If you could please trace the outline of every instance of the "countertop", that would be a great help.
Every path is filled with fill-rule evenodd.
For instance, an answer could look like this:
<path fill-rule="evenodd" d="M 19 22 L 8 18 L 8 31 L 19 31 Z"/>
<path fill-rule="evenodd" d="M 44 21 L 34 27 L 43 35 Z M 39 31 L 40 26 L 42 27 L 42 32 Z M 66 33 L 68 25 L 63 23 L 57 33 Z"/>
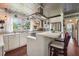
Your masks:
<path fill-rule="evenodd" d="M 28 35 L 30 36 L 27 36 L 27 38 L 36 40 L 36 37 L 32 36 Z"/>
<path fill-rule="evenodd" d="M 36 32 L 36 37 L 29 35 L 26 37 L 28 38 L 36 40 L 37 35 L 40 35 L 46 37 L 55 39 L 59 38 L 59 37 L 61 34 L 61 32 L 56 32 L 47 31 L 43 32 Z"/>
<path fill-rule="evenodd" d="M 0 32 L 0 35 L 11 35 L 23 33 L 28 31 L 18 31 L 16 32 Z"/>
<path fill-rule="evenodd" d="M 61 34 L 61 32 L 54 32 L 46 31 L 48 32 L 37 33 L 37 35 L 40 35 L 45 37 L 54 38 L 54 39 L 58 38 Z"/>

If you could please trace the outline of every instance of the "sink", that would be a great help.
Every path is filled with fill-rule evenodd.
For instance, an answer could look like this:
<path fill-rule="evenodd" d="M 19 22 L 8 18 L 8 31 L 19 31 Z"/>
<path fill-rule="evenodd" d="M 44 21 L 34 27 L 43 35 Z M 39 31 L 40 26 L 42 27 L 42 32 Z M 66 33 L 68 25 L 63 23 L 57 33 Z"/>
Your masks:
<path fill-rule="evenodd" d="M 30 35 L 36 37 L 36 33 L 30 33 Z"/>

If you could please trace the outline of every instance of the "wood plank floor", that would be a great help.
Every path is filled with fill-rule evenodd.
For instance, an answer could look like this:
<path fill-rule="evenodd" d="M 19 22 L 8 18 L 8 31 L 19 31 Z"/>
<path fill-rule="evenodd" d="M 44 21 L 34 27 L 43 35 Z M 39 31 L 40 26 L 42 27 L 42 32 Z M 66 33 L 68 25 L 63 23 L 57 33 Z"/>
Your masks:
<path fill-rule="evenodd" d="M 70 41 L 68 47 L 68 56 L 79 56 L 79 47 L 77 43 L 77 40 L 75 39 L 70 39 Z"/>
<path fill-rule="evenodd" d="M 27 55 L 27 46 L 26 45 L 24 46 L 20 47 L 16 49 L 6 52 L 5 56 L 23 56 Z"/>

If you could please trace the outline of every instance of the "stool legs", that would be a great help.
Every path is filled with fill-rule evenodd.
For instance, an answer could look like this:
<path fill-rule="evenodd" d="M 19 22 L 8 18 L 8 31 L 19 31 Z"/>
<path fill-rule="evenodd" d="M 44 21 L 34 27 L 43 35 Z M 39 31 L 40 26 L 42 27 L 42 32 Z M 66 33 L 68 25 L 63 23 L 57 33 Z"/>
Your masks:
<path fill-rule="evenodd" d="M 58 54 L 56 49 L 54 47 L 53 56 L 57 56 Z"/>
<path fill-rule="evenodd" d="M 58 50 L 54 48 L 54 50 L 52 50 L 52 47 L 50 47 L 50 56 L 57 56 L 58 55 L 57 51 Z M 53 52 L 53 55 L 52 53 Z"/>
<path fill-rule="evenodd" d="M 50 56 L 52 56 L 52 47 L 50 47 Z"/>

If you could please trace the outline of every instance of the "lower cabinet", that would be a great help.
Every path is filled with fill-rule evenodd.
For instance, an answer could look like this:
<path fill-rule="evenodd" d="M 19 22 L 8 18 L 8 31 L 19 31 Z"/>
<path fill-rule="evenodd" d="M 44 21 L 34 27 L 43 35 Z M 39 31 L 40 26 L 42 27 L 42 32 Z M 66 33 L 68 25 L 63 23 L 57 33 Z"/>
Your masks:
<path fill-rule="evenodd" d="M 2 47 L 0 47 L 0 56 L 2 56 Z"/>
<path fill-rule="evenodd" d="M 27 38 L 26 33 L 18 33 L 20 34 L 9 35 L 5 35 L 3 36 L 4 42 L 4 51 L 9 51 L 17 48 L 22 46 L 26 45 L 27 41 L 26 36 Z"/>
<path fill-rule="evenodd" d="M 10 35 L 9 38 L 9 50 L 11 50 L 15 49 L 19 47 L 19 35 Z"/>
<path fill-rule="evenodd" d="M 20 33 L 20 46 L 22 46 L 26 45 L 27 41 L 27 37 L 26 39 L 27 35 L 26 33 L 22 33 L 21 35 Z"/>
<path fill-rule="evenodd" d="M 8 51 L 9 49 L 9 37 L 4 35 L 3 37 L 4 41 L 4 51 Z"/>

